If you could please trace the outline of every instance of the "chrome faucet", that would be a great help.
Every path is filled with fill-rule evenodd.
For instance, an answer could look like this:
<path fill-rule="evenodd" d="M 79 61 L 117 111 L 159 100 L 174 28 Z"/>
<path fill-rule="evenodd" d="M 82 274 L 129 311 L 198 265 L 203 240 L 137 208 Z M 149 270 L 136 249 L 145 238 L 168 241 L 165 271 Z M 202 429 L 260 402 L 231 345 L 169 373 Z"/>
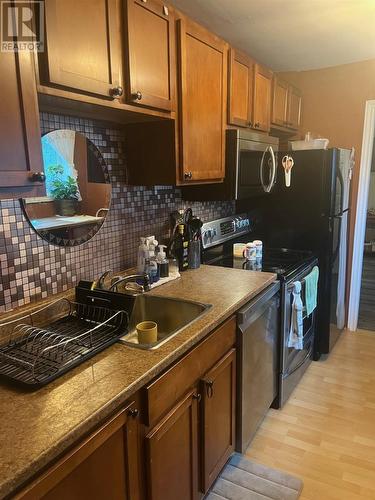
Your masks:
<path fill-rule="evenodd" d="M 96 282 L 94 280 L 92 289 L 100 289 L 104 290 L 105 288 L 105 278 L 113 271 L 109 270 L 105 270 L 107 271 L 103 272 Z"/>
<path fill-rule="evenodd" d="M 116 290 L 118 285 L 122 283 L 125 283 L 129 281 L 134 281 L 137 279 L 142 279 L 143 281 L 143 290 L 146 292 L 150 290 L 151 289 L 149 276 L 146 272 L 142 274 L 136 274 L 125 276 L 121 278 L 116 281 L 110 286 L 109 291 L 113 291 Z"/>

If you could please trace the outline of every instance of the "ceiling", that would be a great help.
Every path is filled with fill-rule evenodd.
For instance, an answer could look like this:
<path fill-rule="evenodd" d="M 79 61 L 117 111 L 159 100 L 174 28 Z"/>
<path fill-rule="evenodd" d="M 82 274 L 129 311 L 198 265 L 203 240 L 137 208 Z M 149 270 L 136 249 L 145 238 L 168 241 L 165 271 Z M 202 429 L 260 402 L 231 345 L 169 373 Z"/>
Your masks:
<path fill-rule="evenodd" d="M 314 69 L 360 61 L 375 58 L 375 0 L 169 0 L 175 6 L 238 48 L 246 51 L 259 61 L 277 71 L 300 70 Z"/>

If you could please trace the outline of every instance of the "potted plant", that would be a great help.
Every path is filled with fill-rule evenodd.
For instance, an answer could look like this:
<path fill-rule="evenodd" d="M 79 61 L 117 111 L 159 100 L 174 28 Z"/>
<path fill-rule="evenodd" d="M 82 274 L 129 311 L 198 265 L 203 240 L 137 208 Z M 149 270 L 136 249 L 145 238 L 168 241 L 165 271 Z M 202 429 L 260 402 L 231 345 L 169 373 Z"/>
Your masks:
<path fill-rule="evenodd" d="M 66 216 L 74 216 L 77 212 L 78 208 L 79 192 L 77 181 L 76 179 L 69 175 L 65 178 L 62 177 L 64 173 L 64 169 L 61 165 L 49 166 L 49 171 L 54 177 L 51 182 L 50 194 L 53 198 L 57 215 Z"/>

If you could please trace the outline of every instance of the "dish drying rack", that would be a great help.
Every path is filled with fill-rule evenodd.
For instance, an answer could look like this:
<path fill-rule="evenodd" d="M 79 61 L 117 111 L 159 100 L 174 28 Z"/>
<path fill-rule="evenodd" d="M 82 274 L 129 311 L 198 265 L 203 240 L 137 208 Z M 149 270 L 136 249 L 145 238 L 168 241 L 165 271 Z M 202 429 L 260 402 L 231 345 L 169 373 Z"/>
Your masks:
<path fill-rule="evenodd" d="M 75 366 L 96 354 L 115 342 L 126 333 L 128 325 L 128 315 L 126 311 L 115 311 L 107 308 L 73 302 L 66 299 L 61 299 L 26 316 L 11 322 L 0 324 L 0 374 L 10 379 L 32 386 L 43 385 L 58 377 Z M 51 317 L 57 318 L 43 326 L 34 326 L 38 323 L 44 323 Z"/>

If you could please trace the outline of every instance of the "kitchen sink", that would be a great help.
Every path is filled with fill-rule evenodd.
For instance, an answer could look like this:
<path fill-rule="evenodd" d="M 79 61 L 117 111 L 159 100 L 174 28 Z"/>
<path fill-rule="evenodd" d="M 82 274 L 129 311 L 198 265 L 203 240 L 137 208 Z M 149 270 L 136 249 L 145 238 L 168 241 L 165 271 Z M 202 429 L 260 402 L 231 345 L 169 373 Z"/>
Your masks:
<path fill-rule="evenodd" d="M 149 350 L 156 349 L 179 333 L 182 329 L 186 327 L 202 316 L 211 306 L 207 304 L 179 299 L 153 295 L 141 294 L 136 297 L 134 306 L 130 317 L 128 333 L 121 338 L 120 342 L 132 347 Z M 157 342 L 150 344 L 142 344 L 138 343 L 138 338 L 136 329 L 136 325 L 143 321 L 153 321 L 157 323 L 158 327 L 158 338 Z"/>

